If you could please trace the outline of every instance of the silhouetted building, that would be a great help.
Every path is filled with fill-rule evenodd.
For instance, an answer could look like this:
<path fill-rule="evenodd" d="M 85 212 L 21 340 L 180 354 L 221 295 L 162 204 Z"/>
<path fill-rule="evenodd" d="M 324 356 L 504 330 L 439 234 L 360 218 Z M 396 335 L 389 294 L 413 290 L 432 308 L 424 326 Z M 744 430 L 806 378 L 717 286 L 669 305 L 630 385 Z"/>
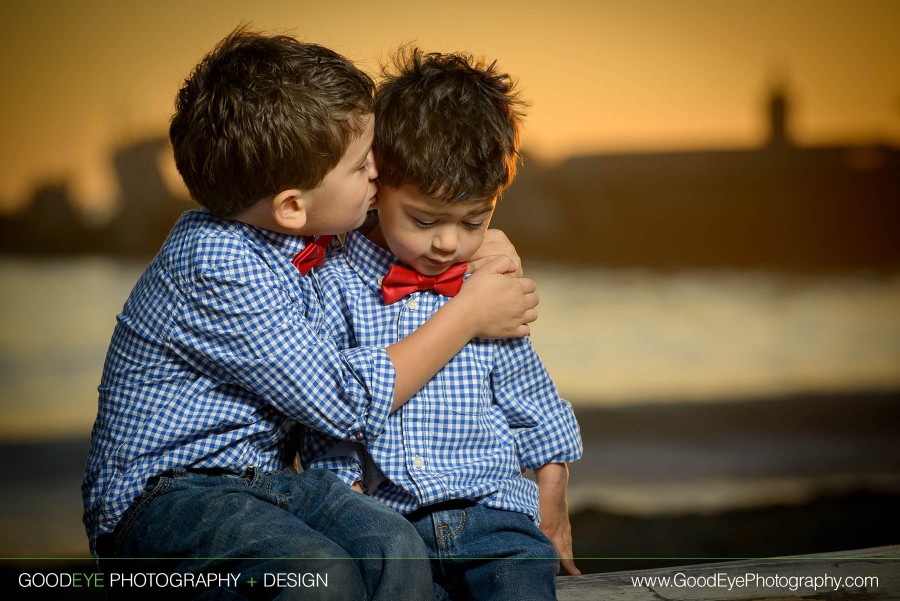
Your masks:
<path fill-rule="evenodd" d="M 523 255 L 610 266 L 643 266 L 660 268 L 705 267 L 733 267 L 795 270 L 894 269 L 900 266 L 900 150 L 883 145 L 798 147 L 791 143 L 788 133 L 789 102 L 778 92 L 769 101 L 770 137 L 760 149 L 598 155 L 574 157 L 551 169 L 528 161 L 500 204 L 493 225 L 505 229 Z"/>
<path fill-rule="evenodd" d="M 687 267 L 728 267 L 794 270 L 893 269 L 900 267 L 900 150 L 880 144 L 847 146 L 799 147 L 791 142 L 789 131 L 790 106 L 784 94 L 775 90 L 767 103 L 771 135 L 759 149 L 591 155 L 574 157 L 552 168 L 527 160 L 499 206 L 493 225 L 506 230 L 523 256 L 614 267 L 682 268 Z M 148 256 L 156 252 L 178 215 L 191 206 L 168 192 L 160 171 L 160 156 L 170 150 L 164 137 L 138 141 L 118 150 L 113 161 L 121 189 L 120 213 L 102 230 L 87 228 L 73 210 L 65 185 L 57 183 L 39 187 L 25 213 L 0 220 L 0 251 L 29 253 L 94 252 Z"/>
<path fill-rule="evenodd" d="M 63 254 L 106 253 L 146 257 L 156 252 L 180 214 L 191 205 L 171 194 L 166 187 L 160 171 L 161 154 L 169 149 L 166 138 L 153 138 L 139 141 L 118 150 L 112 159 L 120 188 L 119 211 L 113 219 L 103 226 L 93 227 L 87 225 L 83 215 L 76 210 L 64 183 L 52 183 L 38 186 L 23 213 L 0 219 L 0 250 L 10 253 L 41 254 Z"/>
<path fill-rule="evenodd" d="M 28 204 L 29 209 L 17 219 L 6 219 L 4 225 L 3 246 L 16 249 L 20 252 L 32 254 L 53 254 L 78 252 L 90 242 L 92 232 L 83 225 L 79 215 L 74 209 L 66 186 L 62 181 L 40 185 L 34 192 Z"/>

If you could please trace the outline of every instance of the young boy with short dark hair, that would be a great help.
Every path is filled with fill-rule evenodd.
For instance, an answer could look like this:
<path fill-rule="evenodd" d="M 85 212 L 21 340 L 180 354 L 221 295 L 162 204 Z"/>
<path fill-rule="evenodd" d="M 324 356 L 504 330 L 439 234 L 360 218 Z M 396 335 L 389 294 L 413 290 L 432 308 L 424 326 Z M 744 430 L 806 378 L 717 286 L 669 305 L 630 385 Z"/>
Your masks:
<path fill-rule="evenodd" d="M 528 339 L 475 340 L 470 343 L 403 407 L 388 418 L 384 433 L 367 445 L 368 455 L 352 443 L 337 443 L 319 433 L 310 433 L 301 446 L 301 458 L 305 466 L 331 469 L 346 482 L 407 516 L 428 546 L 436 582 L 454 599 L 514 600 L 555 598 L 555 578 L 561 557 L 567 573 L 578 573 L 572 561 L 571 536 L 566 504 L 567 464 L 582 455 L 580 432 L 569 403 L 561 399 Z M 411 334 L 462 289 L 466 263 L 480 247 L 499 196 L 515 177 L 522 107 L 508 75 L 471 57 L 455 54 L 423 54 L 416 50 L 399 52 L 392 71 L 376 91 L 374 149 L 380 172 L 376 223 L 369 233 L 349 232 L 342 251 L 331 256 L 320 274 L 335 339 L 339 347 L 387 346 Z M 538 485 L 522 476 L 525 467 L 536 471 Z"/>
<path fill-rule="evenodd" d="M 324 587 L 265 591 L 280 598 L 389 599 L 431 598 L 431 580 L 427 562 L 390 560 L 425 556 L 420 539 L 404 520 L 377 502 L 348 491 L 338 478 L 324 470 L 293 471 L 297 423 L 340 438 L 367 443 L 380 437 L 389 413 L 401 405 L 474 336 L 524 335 L 536 312 L 532 281 L 502 274 L 515 268 L 511 259 L 495 258 L 474 274 L 458 299 L 403 342 L 389 346 L 339 350 L 326 336 L 317 272 L 330 236 L 360 226 L 376 194 L 371 153 L 373 85 L 371 79 L 334 51 L 285 36 L 267 36 L 239 29 L 223 40 L 195 69 L 179 92 L 170 131 L 177 166 L 193 198 L 205 208 L 183 215 L 133 290 L 118 319 L 104 367 L 97 415 L 82 489 L 90 548 L 104 570 L 236 575 L 234 580 L 204 581 L 188 592 L 193 596 L 220 585 L 242 595 L 258 596 L 266 576 L 317 572 L 331 583 Z"/>

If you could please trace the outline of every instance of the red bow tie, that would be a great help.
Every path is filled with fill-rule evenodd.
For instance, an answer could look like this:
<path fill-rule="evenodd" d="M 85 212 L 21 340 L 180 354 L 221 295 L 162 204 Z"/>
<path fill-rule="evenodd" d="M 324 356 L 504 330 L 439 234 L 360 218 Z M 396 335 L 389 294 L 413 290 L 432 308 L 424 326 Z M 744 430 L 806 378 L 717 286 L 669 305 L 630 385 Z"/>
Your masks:
<path fill-rule="evenodd" d="M 387 274 L 382 280 L 382 292 L 385 305 L 391 304 L 418 290 L 433 290 L 445 296 L 455 296 L 460 290 L 467 267 L 467 263 L 459 263 L 452 266 L 442 273 L 432 277 L 423 275 L 411 269 L 398 265 L 392 266 Z"/>
<path fill-rule="evenodd" d="M 311 241 L 299 252 L 293 258 L 292 263 L 300 272 L 304 277 L 314 267 L 320 267 L 324 264 L 325 258 L 325 249 L 334 236 L 332 235 L 322 235 Z"/>

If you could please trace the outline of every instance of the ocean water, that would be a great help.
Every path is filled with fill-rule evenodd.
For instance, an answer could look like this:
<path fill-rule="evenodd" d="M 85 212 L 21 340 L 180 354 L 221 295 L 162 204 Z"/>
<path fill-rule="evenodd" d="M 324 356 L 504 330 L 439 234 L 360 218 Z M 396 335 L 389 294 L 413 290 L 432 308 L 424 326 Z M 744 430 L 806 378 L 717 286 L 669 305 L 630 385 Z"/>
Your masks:
<path fill-rule="evenodd" d="M 542 266 L 529 273 L 537 279 L 542 300 L 539 319 L 534 328 L 534 342 L 563 394 L 575 402 L 606 406 L 639 402 L 714 401 L 806 392 L 829 393 L 843 390 L 896 389 L 900 381 L 900 275 L 853 274 L 825 276 L 796 276 L 763 272 L 713 271 L 654 272 L 594 270 L 578 271 Z"/>
<path fill-rule="evenodd" d="M 863 490 L 900 491 L 900 448 L 896 439 L 900 416 L 900 275 L 853 274 L 811 277 L 755 272 L 572 270 L 548 264 L 526 264 L 527 274 L 537 280 L 542 300 L 532 339 L 564 397 L 571 400 L 582 425 L 586 457 L 572 466 L 570 500 L 573 511 L 591 507 L 631 515 L 720 511 L 728 508 L 803 503 L 819 494 Z M 80 482 L 104 355 L 119 311 L 144 265 L 102 258 L 28 259 L 0 258 L 0 458 L 7 467 L 0 484 L 0 556 L 83 556 L 87 551 L 80 519 Z"/>
<path fill-rule="evenodd" d="M 0 400 L 0 441 L 75 436 L 89 434 L 96 408 L 96 391 L 108 343 L 115 325 L 116 316 L 143 269 L 143 265 L 100 258 L 57 260 L 0 258 L 0 373 L 3 383 Z"/>
<path fill-rule="evenodd" d="M 532 339 L 563 395 L 579 407 L 679 401 L 723 402 L 727 400 L 805 392 L 900 389 L 900 274 L 885 276 L 858 274 L 823 277 L 801 277 L 767 273 L 689 271 L 664 274 L 642 271 L 574 270 L 554 265 L 527 265 L 528 275 L 537 280 L 542 301 Z M 96 407 L 96 388 L 116 317 L 144 265 L 101 258 L 50 260 L 2 258 L 0 268 L 0 441 L 77 436 L 89 433 Z"/>

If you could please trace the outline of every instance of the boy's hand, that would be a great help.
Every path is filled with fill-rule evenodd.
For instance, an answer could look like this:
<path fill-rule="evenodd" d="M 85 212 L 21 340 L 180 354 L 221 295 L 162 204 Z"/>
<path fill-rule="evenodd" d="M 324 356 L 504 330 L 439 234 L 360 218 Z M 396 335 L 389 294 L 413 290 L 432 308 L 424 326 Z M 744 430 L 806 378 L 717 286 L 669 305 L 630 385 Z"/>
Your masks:
<path fill-rule="evenodd" d="M 360 482 L 356 480 L 356 482 L 350 486 L 351 490 L 355 491 L 362 494 L 364 493 Z"/>
<path fill-rule="evenodd" d="M 570 575 L 581 575 L 580 570 L 574 565 L 571 527 L 568 512 L 566 493 L 568 478 L 568 469 L 566 464 L 548 464 L 535 469 L 539 491 L 539 506 L 541 517 L 540 529 L 549 538 L 560 558 L 561 567 L 564 573 Z"/>
<path fill-rule="evenodd" d="M 472 273 L 489 262 L 490 260 L 499 255 L 509 257 L 516 266 L 512 274 L 518 277 L 523 277 L 523 272 L 521 260 L 512 244 L 503 231 L 496 229 L 487 229 L 481 246 L 468 261 L 469 267 L 469 272 Z"/>
<path fill-rule="evenodd" d="M 539 302 L 535 283 L 530 279 L 511 276 L 518 268 L 513 260 L 505 256 L 498 256 L 489 260 L 466 281 L 458 295 L 450 302 L 467 303 L 467 319 L 471 321 L 471 337 L 494 339 L 527 336 L 530 332 L 529 324 L 537 319 L 537 306 Z"/>

